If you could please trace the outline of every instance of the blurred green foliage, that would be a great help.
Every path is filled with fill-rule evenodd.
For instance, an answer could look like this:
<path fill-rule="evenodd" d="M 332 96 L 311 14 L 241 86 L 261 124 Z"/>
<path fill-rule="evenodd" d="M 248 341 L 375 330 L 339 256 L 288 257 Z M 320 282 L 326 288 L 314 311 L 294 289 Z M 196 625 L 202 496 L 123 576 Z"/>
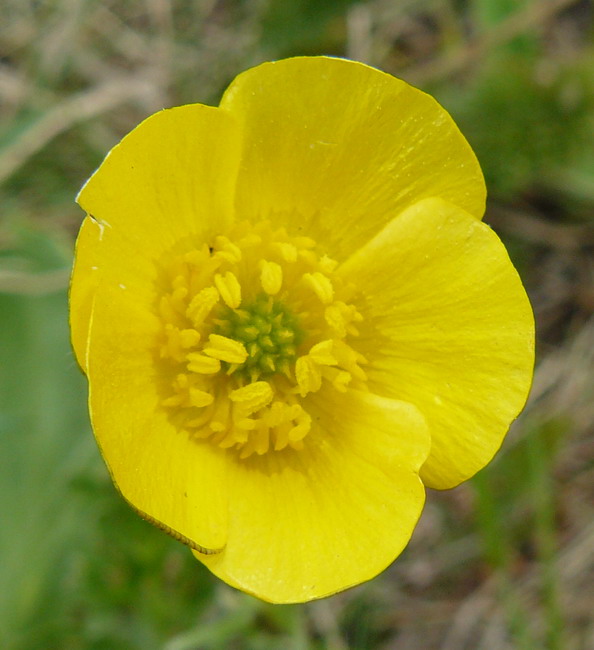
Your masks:
<path fill-rule="evenodd" d="M 442 94 L 450 100 L 450 109 L 464 127 L 464 131 L 483 165 L 488 187 L 496 197 L 507 200 L 528 191 L 540 191 L 564 169 L 579 169 L 591 163 L 589 152 L 585 151 L 584 138 L 594 134 L 591 111 L 594 104 L 594 84 L 587 74 L 594 64 L 594 60 L 555 69 L 545 81 L 538 81 L 538 67 L 541 61 L 530 56 L 519 58 L 515 53 L 505 53 L 495 57 L 484 65 L 481 76 L 472 82 L 461 97 L 449 89 Z M 557 195 L 567 190 L 556 180 Z"/>
<path fill-rule="evenodd" d="M 594 53 L 591 2 L 511 0 L 331 1 L 150 0 L 125 3 L 95 0 L 5 0 L 0 15 L 0 370 L 0 647 L 12 650 L 58 649 L 343 648 L 587 648 L 594 635 L 590 613 L 593 606 L 591 544 L 594 540 L 591 444 L 594 396 L 589 352 L 592 348 L 592 226 L 594 210 Z M 111 146 L 142 118 L 161 107 L 192 101 L 215 102 L 234 74 L 267 58 L 318 53 L 359 57 L 432 92 L 453 114 L 483 164 L 491 198 L 487 217 L 507 240 L 533 298 L 539 327 L 542 373 L 537 375 L 535 397 L 498 459 L 472 482 L 446 494 L 430 494 L 427 510 L 408 550 L 390 570 L 376 580 L 325 602 L 273 608 L 217 582 L 183 547 L 140 519 L 116 494 L 94 444 L 86 413 L 86 385 L 70 351 L 67 318 L 67 286 L 74 237 L 82 216 L 72 199 Z"/>
<path fill-rule="evenodd" d="M 276 58 L 288 56 L 308 54 L 310 50 L 319 54 L 320 46 L 330 48 L 325 50 L 326 54 L 340 54 L 343 46 L 342 39 L 336 39 L 333 43 L 331 33 L 328 29 L 329 23 L 335 20 L 343 18 L 350 5 L 355 4 L 355 0 L 328 0 L 321 2 L 314 0 L 296 0 L 289 2 L 282 0 L 271 0 L 268 4 L 262 20 L 262 43 L 263 47 L 270 50 Z"/>

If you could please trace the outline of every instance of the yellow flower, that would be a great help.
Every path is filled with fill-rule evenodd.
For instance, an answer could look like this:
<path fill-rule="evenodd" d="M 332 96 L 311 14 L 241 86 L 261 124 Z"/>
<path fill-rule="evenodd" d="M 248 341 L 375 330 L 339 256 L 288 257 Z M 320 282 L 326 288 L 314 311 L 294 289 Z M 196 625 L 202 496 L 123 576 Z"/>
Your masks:
<path fill-rule="evenodd" d="M 319 57 L 283 60 L 248 70 L 233 82 L 217 108 L 194 104 L 162 111 L 147 119 L 114 148 L 77 197 L 87 216 L 79 234 L 71 291 L 71 324 L 75 353 L 89 380 L 91 424 L 114 481 L 125 498 L 143 516 L 185 543 L 210 570 L 229 584 L 273 602 L 296 602 L 321 597 L 369 579 L 388 566 L 407 544 L 424 504 L 425 487 L 450 488 L 471 476 L 491 459 L 527 398 L 533 363 L 533 318 L 526 294 L 499 238 L 480 221 L 486 196 L 481 171 L 472 151 L 447 113 L 429 96 L 380 71 L 350 61 Z"/>

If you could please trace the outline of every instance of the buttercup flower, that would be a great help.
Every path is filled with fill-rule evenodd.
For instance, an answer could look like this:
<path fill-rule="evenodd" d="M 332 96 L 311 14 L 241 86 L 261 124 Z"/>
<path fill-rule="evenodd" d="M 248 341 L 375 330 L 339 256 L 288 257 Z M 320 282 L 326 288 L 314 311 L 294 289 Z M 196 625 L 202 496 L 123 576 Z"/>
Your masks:
<path fill-rule="evenodd" d="M 526 400 L 533 366 L 533 317 L 523 287 L 498 237 L 481 221 L 486 193 L 476 157 L 450 117 L 431 97 L 382 72 L 352 61 L 316 57 L 289 59 L 252 68 L 234 80 L 217 108 L 196 104 L 161 111 L 146 120 L 116 146 L 81 191 L 77 201 L 87 213 L 78 240 L 71 289 L 71 325 L 75 354 L 89 381 L 91 421 L 97 440 L 117 488 L 141 515 L 186 544 L 210 570 L 229 584 L 273 602 L 296 602 L 322 597 L 369 579 L 387 567 L 407 544 L 423 507 L 426 486 L 442 489 L 457 485 L 488 463 Z"/>

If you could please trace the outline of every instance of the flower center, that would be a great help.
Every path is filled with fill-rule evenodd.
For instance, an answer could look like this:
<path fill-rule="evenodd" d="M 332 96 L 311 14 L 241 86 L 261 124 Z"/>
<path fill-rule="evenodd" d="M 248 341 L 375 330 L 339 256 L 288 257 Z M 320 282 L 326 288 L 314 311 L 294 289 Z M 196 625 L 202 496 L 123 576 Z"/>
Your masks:
<path fill-rule="evenodd" d="M 267 377 L 277 372 L 281 372 L 290 378 L 291 366 L 295 361 L 297 348 L 303 337 L 295 318 L 283 303 L 262 292 L 250 304 L 242 304 L 240 309 L 223 308 L 214 329 L 214 333 L 239 342 L 243 345 L 248 354 L 246 360 L 237 368 L 237 372 L 252 382 L 256 381 L 261 377 Z"/>
<path fill-rule="evenodd" d="M 158 309 L 163 324 L 158 366 L 165 381 L 167 395 L 162 403 L 193 437 L 206 438 L 222 447 L 239 449 L 241 458 L 287 448 L 301 449 L 313 422 L 307 410 L 307 395 L 323 390 L 346 391 L 349 385 L 365 389 L 364 359 L 350 344 L 359 334 L 354 324 L 363 318 L 349 301 L 349 290 L 334 273 L 336 262 L 317 252 L 315 242 L 305 237 L 291 237 L 282 229 L 273 229 L 267 221 L 256 224 L 237 224 L 226 235 L 216 237 L 210 245 L 171 256 L 166 262 L 166 278 Z"/>

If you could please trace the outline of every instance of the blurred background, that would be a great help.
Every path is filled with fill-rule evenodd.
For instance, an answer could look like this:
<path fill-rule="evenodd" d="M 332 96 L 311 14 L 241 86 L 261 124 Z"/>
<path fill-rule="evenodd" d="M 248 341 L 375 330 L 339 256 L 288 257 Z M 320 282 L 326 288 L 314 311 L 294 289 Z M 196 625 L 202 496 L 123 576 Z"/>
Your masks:
<path fill-rule="evenodd" d="M 0 647 L 7 649 L 310 649 L 475 650 L 594 649 L 594 51 L 593 2 L 581 0 L 163 0 L 1 0 L 0 15 Z M 471 481 L 449 492 L 429 492 L 425 513 L 405 554 L 378 579 L 332 598 L 300 606 L 270 606 L 219 583 L 183 547 L 136 516 L 116 494 L 96 448 L 87 418 L 85 382 L 71 354 L 67 324 L 67 289 L 75 236 L 83 215 L 73 201 L 78 190 L 113 145 L 138 122 L 160 108 L 196 101 L 215 104 L 234 75 L 261 61 L 293 55 L 322 53 L 350 57 L 375 65 L 433 94 L 451 113 L 475 149 L 485 171 L 490 195 L 486 219 L 504 240 L 533 300 L 538 330 L 538 362 L 531 399 L 496 460 Z"/>

